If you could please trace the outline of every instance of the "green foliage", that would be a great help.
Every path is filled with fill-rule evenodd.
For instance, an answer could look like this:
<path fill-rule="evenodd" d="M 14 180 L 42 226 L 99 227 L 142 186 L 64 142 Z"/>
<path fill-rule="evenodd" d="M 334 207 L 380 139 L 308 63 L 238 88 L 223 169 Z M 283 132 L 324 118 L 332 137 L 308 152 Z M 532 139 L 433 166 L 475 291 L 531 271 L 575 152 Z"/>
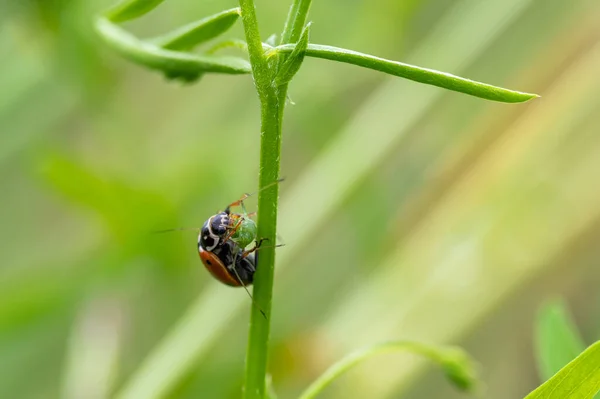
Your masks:
<path fill-rule="evenodd" d="M 536 331 L 536 356 L 542 380 L 545 381 L 561 371 L 565 366 L 579 355 L 586 348 L 580 336 L 577 328 L 573 322 L 569 314 L 565 303 L 561 300 L 557 300 L 546 304 L 541 310 L 537 320 Z"/>
<path fill-rule="evenodd" d="M 574 359 L 586 348 L 577 330 L 568 313 L 565 303 L 561 301 L 556 301 L 545 305 L 541 310 L 537 320 L 536 339 L 537 358 L 541 377 L 544 381 L 548 379 L 558 372 L 561 368 Z"/>
<path fill-rule="evenodd" d="M 600 392 L 600 340 L 589 347 L 582 353 L 564 367 L 546 382 L 528 395 L 524 399 L 563 399 L 567 398 L 588 399 L 593 398 L 596 393 Z"/>
<path fill-rule="evenodd" d="M 156 217 L 165 217 L 168 207 L 163 198 L 148 190 L 136 189 L 118 181 L 113 181 L 109 178 L 98 175 L 92 170 L 81 163 L 62 154 L 56 153 L 48 156 L 40 166 L 40 174 L 55 190 L 74 203 L 103 215 L 110 233 L 119 240 L 131 239 L 141 233 L 152 231 L 152 224 L 145 216 L 150 212 L 155 213 Z M 132 248 L 132 243 L 122 242 L 123 248 Z"/>
<path fill-rule="evenodd" d="M 138 18 L 149 12 L 163 2 L 165 0 L 123 0 L 105 13 L 108 18 L 109 19 L 114 22 L 122 22 Z"/>
<path fill-rule="evenodd" d="M 362 361 L 378 354 L 392 352 L 407 352 L 423 356 L 439 364 L 443 369 L 448 379 L 458 388 L 462 390 L 472 390 L 475 386 L 477 378 L 475 371 L 474 363 L 465 352 L 457 348 L 449 348 L 432 346 L 416 342 L 404 341 L 393 342 L 378 344 L 355 352 L 348 355 L 334 364 L 327 370 L 300 395 L 299 399 L 313 399 L 320 393 L 330 384 L 344 373 Z"/>
<path fill-rule="evenodd" d="M 196 54 L 171 51 L 150 43 L 140 41 L 134 36 L 103 18 L 97 18 L 95 27 L 107 44 L 126 58 L 134 62 L 139 63 L 149 68 L 161 70 L 168 78 L 179 78 L 186 81 L 196 80 L 202 73 L 213 72 L 231 74 L 244 74 L 250 72 L 250 66 L 245 60 L 235 57 L 226 57 L 203 54 Z"/>
<path fill-rule="evenodd" d="M 518 92 L 463 78 L 447 73 L 384 59 L 350 50 L 323 45 L 311 44 L 306 49 L 307 56 L 336 61 L 355 65 L 422 83 L 431 85 L 489 100 L 511 103 L 523 102 L 539 96 L 535 94 Z M 295 46 L 283 45 L 272 51 L 286 53 L 295 52 Z"/>
<path fill-rule="evenodd" d="M 161 2 L 154 1 L 132 1 L 126 2 L 109 12 L 109 18 L 100 17 L 96 22 L 96 29 L 105 42 L 127 59 L 153 69 L 161 70 L 169 78 L 192 82 L 204 73 L 211 72 L 231 74 L 250 73 L 251 69 L 243 60 L 236 57 L 215 57 L 211 53 L 222 47 L 218 46 L 200 55 L 187 52 L 197 45 L 219 36 L 225 32 L 236 22 L 240 12 L 238 8 L 224 11 L 196 22 L 184 26 L 151 41 L 141 41 L 111 23 L 139 17 L 151 10 Z M 268 55 L 289 54 L 281 64 L 273 80 L 277 86 L 287 84 L 298 71 L 306 55 L 313 57 L 351 64 L 396 76 L 489 100 L 511 103 L 523 102 L 539 96 L 535 94 L 525 93 L 506 89 L 460 77 L 447 73 L 394 61 L 346 49 L 325 45 L 309 44 L 309 30 L 310 24 L 304 25 L 312 1 L 295 1 L 290 10 L 280 46 L 269 50 Z M 246 41 L 251 40 L 253 49 L 247 50 L 251 63 L 256 66 L 253 73 L 255 78 L 263 82 L 269 79 L 268 65 L 260 66 L 263 62 L 264 56 L 263 46 L 270 47 L 267 43 L 263 45 L 257 28 L 252 24 L 244 23 L 246 30 Z M 246 7 L 246 19 L 251 17 L 247 14 L 254 13 L 254 5 Z M 266 86 L 262 83 L 257 85 L 258 90 Z"/>
<path fill-rule="evenodd" d="M 299 40 L 301 33 L 305 28 L 312 1 L 310 0 L 303 0 L 299 1 L 295 0 L 291 4 L 281 37 L 280 44 L 284 44 L 297 42 Z"/>
<path fill-rule="evenodd" d="M 286 55 L 275 77 L 275 84 L 278 86 L 284 85 L 289 83 L 300 68 L 304 59 L 309 40 L 310 28 L 310 22 L 304 29 L 299 40 L 290 54 Z"/>
<path fill-rule="evenodd" d="M 234 25 L 238 19 L 240 14 L 239 8 L 234 8 L 211 16 L 184 26 L 162 36 L 152 40 L 157 45 L 166 49 L 187 51 L 192 49 L 198 45 L 221 35 Z"/>

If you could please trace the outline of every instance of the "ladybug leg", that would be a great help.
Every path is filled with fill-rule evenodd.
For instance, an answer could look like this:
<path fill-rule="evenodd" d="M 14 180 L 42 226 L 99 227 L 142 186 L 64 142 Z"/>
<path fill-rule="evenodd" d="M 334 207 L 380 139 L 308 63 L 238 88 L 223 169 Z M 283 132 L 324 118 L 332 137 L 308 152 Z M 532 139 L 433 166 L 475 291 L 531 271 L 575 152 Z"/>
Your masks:
<path fill-rule="evenodd" d="M 237 279 L 248 295 L 251 301 L 252 305 L 256 307 L 256 308 L 266 320 L 266 315 L 265 313 L 254 300 L 252 295 L 249 291 L 246 284 L 244 284 L 242 279 L 240 276 L 236 267 L 238 262 L 237 253 L 234 257 L 233 265 L 232 269 Z"/>
<path fill-rule="evenodd" d="M 244 258 L 262 248 L 275 248 L 284 246 L 286 244 L 279 244 L 272 246 L 263 247 L 261 246 L 264 241 L 268 241 L 268 238 L 262 238 L 258 240 L 256 244 L 252 249 L 243 251 L 242 254 L 242 258 Z"/>
<path fill-rule="evenodd" d="M 253 194 L 251 194 L 245 193 L 240 199 L 234 202 L 233 202 L 226 207 L 225 212 L 230 213 L 230 208 L 236 206 L 241 206 L 245 214 L 246 212 L 244 204 L 244 200 L 245 200 Z"/>
<path fill-rule="evenodd" d="M 239 273 L 236 267 L 238 260 L 238 253 L 236 253 L 233 258 L 232 266 L 231 269 L 234 273 L 241 286 L 246 287 L 246 286 L 243 281 L 244 281 L 239 274 Z M 253 297 L 249 294 L 251 298 Z"/>

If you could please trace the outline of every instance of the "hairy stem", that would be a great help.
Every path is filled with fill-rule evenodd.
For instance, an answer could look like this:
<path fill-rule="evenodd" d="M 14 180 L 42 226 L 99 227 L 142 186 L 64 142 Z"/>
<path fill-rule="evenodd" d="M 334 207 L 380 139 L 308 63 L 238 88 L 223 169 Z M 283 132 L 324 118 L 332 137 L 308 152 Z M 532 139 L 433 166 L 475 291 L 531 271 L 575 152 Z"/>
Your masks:
<path fill-rule="evenodd" d="M 278 179 L 281 142 L 281 124 L 277 89 L 272 85 L 273 77 L 263 50 L 253 0 L 239 0 L 242 18 L 254 80 L 261 106 L 261 139 L 259 183 L 261 189 Z M 254 278 L 254 299 L 258 305 L 252 308 L 248 341 L 245 375 L 244 399 L 262 399 L 265 393 L 272 296 L 275 255 L 274 247 L 268 246 L 261 250 L 257 260 L 257 271 Z M 258 201 L 258 236 L 275 243 L 276 235 L 278 184 L 268 189 L 260 191 Z"/>
<path fill-rule="evenodd" d="M 253 0 L 239 0 L 252 71 L 261 107 L 261 139 L 259 184 L 261 189 L 279 179 L 281 144 L 281 125 L 288 84 L 278 87 L 274 84 L 275 70 L 271 69 L 263 49 Z M 263 248 L 257 258 L 257 270 L 254 280 L 254 296 L 257 306 L 252 308 L 246 361 L 244 399 L 261 399 L 265 397 L 268 351 L 275 257 L 275 251 L 273 246 Z M 258 237 L 267 239 L 275 244 L 276 236 L 278 193 L 278 184 L 259 193 L 258 204 Z M 297 41 L 304 25 L 310 2 L 306 0 L 296 0 L 292 6 L 282 37 Z"/>
<path fill-rule="evenodd" d="M 262 399 L 264 396 L 267 366 L 268 351 L 275 257 L 275 247 L 267 246 L 257 254 L 257 270 L 254 280 L 254 298 L 258 307 L 253 307 L 251 316 L 246 363 L 245 386 L 245 399 Z M 261 188 L 278 180 L 281 143 L 281 124 L 279 108 L 279 100 L 275 91 L 268 90 L 261 104 L 261 125 L 262 125 L 259 182 Z M 277 207 L 278 203 L 278 184 L 261 192 L 258 201 L 258 237 L 265 238 L 274 243 L 276 239 Z"/>
<path fill-rule="evenodd" d="M 253 0 L 239 0 L 241 10 L 241 14 L 250 61 L 252 68 L 252 72 L 259 98 L 263 107 L 266 102 L 267 93 L 266 92 L 271 86 L 272 77 L 268 65 L 263 49 Z"/>

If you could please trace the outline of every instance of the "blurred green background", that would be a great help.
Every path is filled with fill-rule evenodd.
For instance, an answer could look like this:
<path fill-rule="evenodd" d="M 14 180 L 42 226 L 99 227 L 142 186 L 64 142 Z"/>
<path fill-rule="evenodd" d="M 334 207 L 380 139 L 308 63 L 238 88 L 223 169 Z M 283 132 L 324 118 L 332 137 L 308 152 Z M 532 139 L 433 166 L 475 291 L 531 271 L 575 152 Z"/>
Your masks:
<path fill-rule="evenodd" d="M 283 137 L 280 233 L 287 245 L 278 251 L 270 370 L 280 398 L 293 397 L 331 363 L 353 349 L 384 340 L 407 339 L 463 346 L 479 361 L 488 398 L 520 398 L 540 383 L 533 356 L 532 332 L 537 308 L 548 297 L 565 295 L 587 342 L 600 338 L 600 75 L 600 2 L 591 0 L 314 1 L 311 13 L 313 42 L 335 45 L 445 71 L 508 88 L 538 93 L 543 98 L 520 105 L 494 103 L 323 60 L 307 59 L 291 86 Z M 104 0 L 33 0 L 0 2 L 0 188 L 2 195 L 0 218 L 0 398 L 141 398 L 239 398 L 250 304 L 245 292 L 222 286 L 210 278 L 198 259 L 194 232 L 151 235 L 152 230 L 200 225 L 206 218 L 257 185 L 259 133 L 258 104 L 249 76 L 208 75 L 192 86 L 166 81 L 158 74 L 123 61 L 100 42 L 92 30 L 92 16 L 112 3 Z M 369 360 L 328 389 L 322 398 L 460 398 L 438 370 L 399 354 Z M 148 15 L 125 26 L 143 38 L 237 5 L 234 0 L 170 0 Z M 288 1 L 256 1 L 263 37 L 280 31 L 287 12 Z M 243 38 L 239 22 L 229 36 Z"/>

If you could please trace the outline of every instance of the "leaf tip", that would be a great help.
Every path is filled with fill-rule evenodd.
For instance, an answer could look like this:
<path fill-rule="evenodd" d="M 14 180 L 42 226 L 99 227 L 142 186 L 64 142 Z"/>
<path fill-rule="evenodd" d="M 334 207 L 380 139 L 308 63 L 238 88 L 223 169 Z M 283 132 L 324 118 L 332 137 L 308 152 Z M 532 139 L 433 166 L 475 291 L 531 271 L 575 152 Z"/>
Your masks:
<path fill-rule="evenodd" d="M 511 102 L 516 103 L 521 103 L 528 102 L 530 101 L 542 97 L 539 95 L 534 93 L 518 92 L 518 96 L 511 101 Z"/>
<path fill-rule="evenodd" d="M 308 38 L 310 33 L 311 27 L 313 23 L 312 21 L 309 21 L 305 26 L 301 35 L 299 42 L 302 41 L 306 41 L 308 44 Z"/>
<path fill-rule="evenodd" d="M 448 379 L 458 388 L 464 391 L 474 391 L 478 384 L 477 371 L 476 363 L 462 350 L 457 348 L 448 350 L 443 359 L 443 368 Z"/>

